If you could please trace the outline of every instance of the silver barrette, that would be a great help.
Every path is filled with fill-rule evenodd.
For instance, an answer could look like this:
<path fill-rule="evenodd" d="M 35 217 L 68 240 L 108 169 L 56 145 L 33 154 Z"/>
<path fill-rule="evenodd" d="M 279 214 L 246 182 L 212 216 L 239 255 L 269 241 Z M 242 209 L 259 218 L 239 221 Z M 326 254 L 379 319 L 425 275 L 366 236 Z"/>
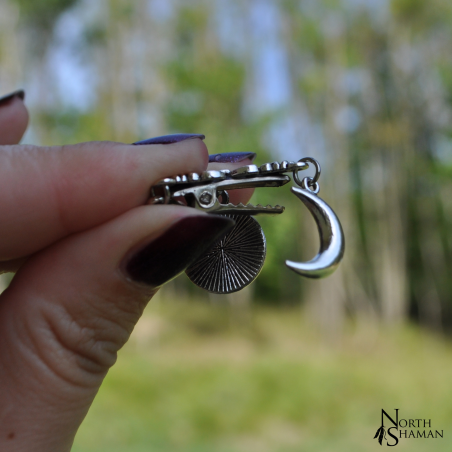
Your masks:
<path fill-rule="evenodd" d="M 276 215 L 284 212 L 284 206 L 242 204 L 234 205 L 229 202 L 228 190 L 245 188 L 276 187 L 283 186 L 291 180 L 287 173 L 292 173 L 294 180 L 298 187 L 292 187 L 291 191 L 305 204 L 316 222 L 320 237 L 320 249 L 317 255 L 308 262 L 285 261 L 288 267 L 302 276 L 313 278 L 323 278 L 335 271 L 344 254 L 344 237 L 340 222 L 333 210 L 318 196 L 319 188 L 318 180 L 321 172 L 320 164 L 310 156 L 293 163 L 287 161 L 267 163 L 260 166 L 252 165 L 244 166 L 235 170 L 205 171 L 201 174 L 193 173 L 163 179 L 151 188 L 150 204 L 179 204 L 189 206 L 209 213 L 229 216 L 236 221 L 236 226 L 211 249 L 189 267 L 186 272 L 191 281 L 200 287 L 213 293 L 224 294 L 239 291 L 254 281 L 262 269 L 266 254 L 266 240 L 260 225 L 252 216 L 259 215 Z M 300 180 L 298 173 L 308 168 L 310 164 L 314 165 L 316 172 L 314 177 L 306 177 Z"/>

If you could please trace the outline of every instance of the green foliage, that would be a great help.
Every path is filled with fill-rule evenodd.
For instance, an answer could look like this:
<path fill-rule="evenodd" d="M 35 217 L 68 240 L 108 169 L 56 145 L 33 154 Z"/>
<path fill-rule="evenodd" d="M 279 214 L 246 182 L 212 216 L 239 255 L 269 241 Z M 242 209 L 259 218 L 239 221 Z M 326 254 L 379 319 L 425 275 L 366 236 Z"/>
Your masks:
<path fill-rule="evenodd" d="M 143 320 L 159 325 L 159 335 L 148 340 L 140 339 L 140 323 L 137 328 L 137 335 L 120 355 L 118 363 L 108 375 L 92 408 L 75 441 L 74 452 L 166 451 L 195 452 L 247 452 L 251 450 L 291 452 L 347 451 L 358 452 L 376 450 L 372 438 L 380 422 L 381 408 L 391 410 L 397 405 L 404 418 L 431 418 L 433 428 L 448 430 L 452 417 L 448 401 L 452 395 L 448 376 L 452 370 L 452 347 L 414 328 L 369 333 L 369 329 L 351 331 L 343 337 L 341 346 L 324 347 L 299 311 L 252 310 L 246 329 L 259 331 L 253 337 L 243 333 L 243 324 L 231 324 L 225 329 L 224 319 L 230 317 L 227 306 L 203 306 L 191 300 L 187 303 L 172 303 L 167 300 L 162 308 L 149 308 Z M 410 452 L 426 451 L 424 441 L 401 440 L 401 447 L 409 445 Z M 446 452 L 452 445 L 451 439 L 444 434 L 444 440 L 435 441 L 435 450 Z M 211 326 L 201 332 L 190 322 L 193 317 Z"/>
<path fill-rule="evenodd" d="M 68 9 L 77 3 L 77 0 L 13 0 L 19 7 L 22 18 L 27 22 L 43 30 L 46 30 L 52 27 L 55 21 L 61 13 Z"/>
<path fill-rule="evenodd" d="M 238 128 L 242 122 L 241 115 L 241 94 L 244 77 L 244 73 L 242 65 L 236 61 L 218 55 L 211 55 L 199 62 L 195 60 L 176 60 L 169 64 L 166 72 L 173 90 L 173 99 L 168 108 L 168 120 L 171 128 L 182 130 L 187 127 L 192 131 L 204 119 L 209 119 L 230 128 Z"/>
<path fill-rule="evenodd" d="M 391 0 L 391 9 L 394 16 L 400 23 L 413 29 L 418 32 L 426 31 L 427 28 L 433 27 L 444 26 L 446 20 L 451 18 L 452 9 L 449 1 L 435 0 L 427 2 L 420 0 Z"/>
<path fill-rule="evenodd" d="M 286 12 L 291 28 L 291 45 L 296 46 L 296 51 L 309 59 L 314 59 L 318 61 L 324 60 L 325 54 L 325 41 L 323 33 L 318 21 L 312 18 L 305 16 L 299 9 L 293 12 L 293 8 L 287 7 Z"/>
<path fill-rule="evenodd" d="M 108 123 L 104 117 L 96 111 L 85 114 L 80 114 L 80 112 L 72 109 L 65 110 L 59 109 L 56 111 L 44 111 L 36 115 L 33 119 L 35 124 L 40 126 L 38 129 L 49 132 L 42 136 L 43 140 L 46 144 L 56 143 L 61 144 L 72 144 L 76 142 L 95 141 L 102 138 L 107 139 L 110 135 L 110 128 Z M 77 137 L 75 141 L 73 137 Z"/>
<path fill-rule="evenodd" d="M 266 141 L 268 130 L 287 118 L 297 121 L 297 111 L 307 112 L 310 126 L 319 130 L 325 142 L 325 163 L 330 172 L 321 178 L 322 196 L 337 210 L 345 225 L 347 250 L 340 280 L 344 286 L 329 303 L 336 303 L 353 313 L 369 309 L 382 310 L 388 297 L 420 320 L 436 311 L 435 325 L 452 323 L 452 284 L 449 276 L 452 271 L 452 209 L 446 193 L 451 190 L 452 166 L 448 157 L 452 112 L 451 1 L 392 0 L 387 18 L 382 22 L 365 6 L 350 7 L 337 0 L 305 2 L 286 0 L 275 3 L 282 20 L 277 43 L 287 54 L 293 101 L 270 113 L 248 114 L 245 101 L 256 70 L 252 62 L 257 54 L 265 53 L 267 41 L 255 42 L 245 31 L 242 52 L 233 52 L 220 43 L 215 15 L 218 3 L 199 0 L 174 4 L 171 17 L 162 21 L 148 14 L 148 4 L 143 1 L 112 0 L 103 4 L 103 16 L 85 26 L 78 42 L 68 52 L 76 52 L 80 61 L 88 61 L 98 87 L 97 103 L 89 112 L 62 109 L 46 72 L 47 64 L 37 65 L 52 43 L 54 21 L 76 4 L 75 0 L 17 1 L 30 48 L 26 57 L 32 62 L 25 72 L 39 80 L 39 105 L 33 105 L 32 119 L 35 135 L 47 145 L 108 138 L 126 141 L 172 132 L 204 133 L 210 153 L 256 151 L 258 164 L 277 158 Z M 310 258 L 307 224 L 302 206 L 284 189 L 257 190 L 253 203 L 286 205 L 286 212 L 278 218 L 260 218 L 267 237 L 268 249 L 266 264 L 253 288 L 260 301 L 285 304 L 304 300 L 303 283 L 282 264 L 284 259 Z M 345 108 L 355 113 L 359 121 L 353 130 L 341 129 L 337 119 Z M 235 0 L 224 4 L 252 24 L 246 4 Z M 405 287 L 408 294 L 393 300 L 393 286 Z M 383 276 L 390 255 L 391 276 Z M 313 149 L 308 137 L 299 147 Z M 181 293 L 193 291 L 181 281 Z M 361 287 L 358 296 L 353 287 Z M 69 13 L 77 15 L 77 7 Z"/>
<path fill-rule="evenodd" d="M 175 39 L 179 44 L 178 51 L 165 68 L 164 75 L 173 94 L 166 110 L 166 120 L 171 131 L 200 131 L 207 135 L 212 152 L 246 151 L 259 149 L 259 125 L 246 125 L 242 114 L 243 104 L 243 87 L 245 79 L 245 70 L 243 63 L 224 55 L 212 34 L 212 30 L 208 26 L 207 11 L 202 12 L 197 9 L 181 9 L 175 29 Z"/>

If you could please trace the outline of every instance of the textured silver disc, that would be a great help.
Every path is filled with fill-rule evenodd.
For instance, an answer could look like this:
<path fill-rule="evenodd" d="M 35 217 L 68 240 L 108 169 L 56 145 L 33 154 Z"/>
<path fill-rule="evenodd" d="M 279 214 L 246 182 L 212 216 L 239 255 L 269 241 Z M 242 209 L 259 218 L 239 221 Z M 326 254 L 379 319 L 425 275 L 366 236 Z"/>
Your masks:
<path fill-rule="evenodd" d="M 232 293 L 242 289 L 254 281 L 262 269 L 266 254 L 266 240 L 263 232 L 258 222 L 250 216 L 242 215 L 225 215 L 236 221 L 235 227 L 211 249 L 190 266 L 185 272 L 191 281 L 200 287 L 210 292 L 220 294 Z"/>

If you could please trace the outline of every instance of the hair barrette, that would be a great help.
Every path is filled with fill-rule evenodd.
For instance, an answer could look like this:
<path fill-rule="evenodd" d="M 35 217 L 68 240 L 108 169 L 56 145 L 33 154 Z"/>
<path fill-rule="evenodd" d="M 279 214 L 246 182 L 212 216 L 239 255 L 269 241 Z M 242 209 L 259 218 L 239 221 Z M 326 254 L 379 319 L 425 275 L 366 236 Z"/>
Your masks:
<path fill-rule="evenodd" d="M 257 215 L 280 215 L 286 209 L 282 206 L 242 204 L 234 205 L 229 202 L 228 190 L 246 188 L 279 187 L 285 185 L 291 180 L 287 173 L 292 173 L 296 185 L 290 189 L 306 206 L 316 222 L 320 238 L 320 248 L 318 253 L 312 260 L 305 262 L 286 261 L 287 266 L 300 275 L 311 278 L 322 278 L 331 274 L 338 266 L 344 254 L 344 237 L 339 219 L 329 205 L 318 196 L 320 187 L 318 182 L 321 172 L 320 164 L 312 157 L 305 157 L 296 162 L 287 161 L 267 163 L 260 166 L 249 165 L 233 170 L 205 171 L 201 174 L 193 173 L 163 179 L 151 188 L 150 204 L 178 204 L 195 208 L 208 213 L 230 216 L 236 223 L 233 229 L 187 269 L 186 274 L 193 283 L 212 293 L 225 294 L 239 291 L 255 280 L 263 266 L 266 254 L 266 238 L 260 225 L 253 217 Z M 307 169 L 311 163 L 316 171 L 313 177 L 299 178 L 299 172 Z"/>

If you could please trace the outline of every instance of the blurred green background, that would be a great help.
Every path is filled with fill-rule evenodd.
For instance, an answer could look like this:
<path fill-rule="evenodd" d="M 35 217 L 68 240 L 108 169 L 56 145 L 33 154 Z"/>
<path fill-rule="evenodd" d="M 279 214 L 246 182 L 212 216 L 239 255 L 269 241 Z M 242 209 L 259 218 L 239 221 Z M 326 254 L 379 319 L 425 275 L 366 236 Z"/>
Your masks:
<path fill-rule="evenodd" d="M 52 145 L 92 140 L 114 140 L 128 142 L 173 132 L 204 133 L 211 153 L 253 151 L 259 155 L 255 163 L 312 156 L 322 162 L 321 195 L 335 210 L 343 223 L 347 246 L 345 259 L 336 274 L 323 281 L 305 281 L 284 267 L 284 259 L 308 260 L 319 246 L 313 221 L 287 188 L 258 190 L 252 202 L 287 206 L 283 216 L 259 219 L 268 238 L 267 262 L 255 284 L 234 296 L 212 296 L 195 288 L 184 275 L 166 286 L 153 300 L 108 377 L 76 439 L 74 451 L 242 452 L 265 451 L 371 451 L 381 446 L 372 438 L 380 424 L 380 412 L 400 408 L 401 418 L 430 418 L 434 429 L 444 430 L 444 439 L 402 439 L 397 447 L 410 451 L 451 450 L 452 304 L 452 2 L 443 0 L 115 0 L 0 0 L 0 94 L 25 87 L 32 120 L 24 143 Z"/>

